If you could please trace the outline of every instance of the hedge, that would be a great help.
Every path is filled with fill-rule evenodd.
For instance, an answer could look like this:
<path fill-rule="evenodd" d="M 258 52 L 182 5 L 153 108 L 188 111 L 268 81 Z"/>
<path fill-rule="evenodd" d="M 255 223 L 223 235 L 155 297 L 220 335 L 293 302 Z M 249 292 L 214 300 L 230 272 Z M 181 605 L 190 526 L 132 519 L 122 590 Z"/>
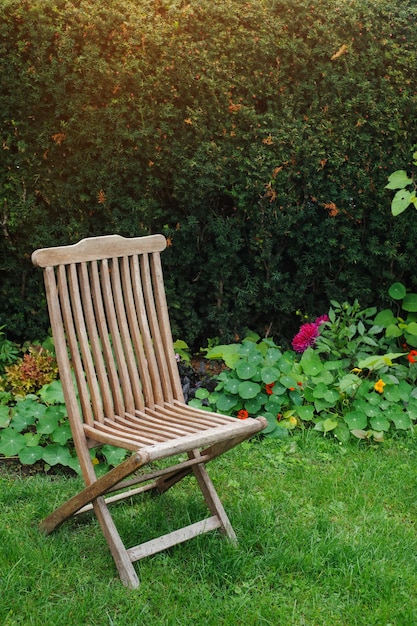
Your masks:
<path fill-rule="evenodd" d="M 0 16 L 0 112 L 2 131 L 0 275 L 0 321 L 16 339 L 44 335 L 48 326 L 40 274 L 30 266 L 30 254 L 35 247 L 75 242 L 82 237 L 115 232 L 130 236 L 162 231 L 171 243 L 163 258 L 175 336 L 197 346 L 214 335 L 228 341 L 248 327 L 261 333 L 289 336 L 298 323 L 296 310 L 317 316 L 327 309 L 329 299 L 358 300 L 364 305 L 383 303 L 389 284 L 397 279 L 417 288 L 413 264 L 417 240 L 417 228 L 408 215 L 392 220 L 389 194 L 383 190 L 389 172 L 407 166 L 417 136 L 415 66 L 417 8 L 414 2 L 390 0 L 226 0 L 212 3 L 201 0 L 109 0 L 104 4 L 95 0 L 3 0 Z"/>

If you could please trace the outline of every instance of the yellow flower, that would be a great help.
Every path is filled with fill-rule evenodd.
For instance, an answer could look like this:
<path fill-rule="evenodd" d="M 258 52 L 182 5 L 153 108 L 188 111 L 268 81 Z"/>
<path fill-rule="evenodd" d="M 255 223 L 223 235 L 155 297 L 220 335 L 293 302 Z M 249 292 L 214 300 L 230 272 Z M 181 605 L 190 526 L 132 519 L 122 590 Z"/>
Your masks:
<path fill-rule="evenodd" d="M 387 384 L 381 379 L 380 379 L 374 384 L 374 388 L 378 393 L 382 394 L 385 386 Z"/>

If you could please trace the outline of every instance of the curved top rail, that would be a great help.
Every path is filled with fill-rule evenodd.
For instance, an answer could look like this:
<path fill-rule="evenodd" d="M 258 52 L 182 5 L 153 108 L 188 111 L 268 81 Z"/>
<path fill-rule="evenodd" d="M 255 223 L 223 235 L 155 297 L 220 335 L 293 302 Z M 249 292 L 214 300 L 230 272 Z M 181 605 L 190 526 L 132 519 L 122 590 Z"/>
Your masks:
<path fill-rule="evenodd" d="M 40 249 L 34 251 L 31 258 L 34 265 L 43 268 L 72 263 L 85 262 L 109 258 L 133 255 L 143 253 L 162 252 L 166 247 L 166 240 L 163 235 L 158 234 L 142 237 L 130 238 L 126 238 L 119 235 L 109 235 L 86 238 L 72 245 L 63 246 Z"/>

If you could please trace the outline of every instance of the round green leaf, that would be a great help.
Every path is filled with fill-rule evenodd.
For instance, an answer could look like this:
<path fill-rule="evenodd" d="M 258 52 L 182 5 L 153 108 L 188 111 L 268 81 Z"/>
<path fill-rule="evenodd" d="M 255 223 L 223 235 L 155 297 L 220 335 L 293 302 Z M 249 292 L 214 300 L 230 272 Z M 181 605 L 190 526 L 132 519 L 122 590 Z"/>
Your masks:
<path fill-rule="evenodd" d="M 21 432 L 29 426 L 33 425 L 36 420 L 35 416 L 25 412 L 19 413 L 12 412 L 12 420 L 11 422 L 13 427 L 16 432 Z"/>
<path fill-rule="evenodd" d="M 108 465 L 115 466 L 119 465 L 125 459 L 127 455 L 127 451 L 121 448 L 109 445 L 104 445 L 102 448 L 102 452 L 106 459 Z"/>
<path fill-rule="evenodd" d="M 324 399 L 328 402 L 332 404 L 335 404 L 340 398 L 340 393 L 335 389 L 329 389 L 326 393 L 324 397 Z"/>
<path fill-rule="evenodd" d="M 323 431 L 326 433 L 331 431 L 335 429 L 338 425 L 338 421 L 330 418 L 328 418 L 323 421 Z"/>
<path fill-rule="evenodd" d="M 227 413 L 237 405 L 238 399 L 236 396 L 233 396 L 224 394 L 219 396 L 217 400 L 216 406 L 218 411 L 223 413 Z"/>
<path fill-rule="evenodd" d="M 248 362 L 252 364 L 253 365 L 257 365 L 262 362 L 263 362 L 264 358 L 262 354 L 260 352 L 256 351 L 257 352 L 254 352 L 248 356 Z"/>
<path fill-rule="evenodd" d="M 43 434 L 50 434 L 54 432 L 58 427 L 60 419 L 59 415 L 55 413 L 50 413 L 44 416 L 37 424 L 37 432 Z"/>
<path fill-rule="evenodd" d="M 13 419 L 17 417 L 21 419 L 25 418 L 29 420 L 27 424 L 33 424 L 35 420 L 41 418 L 44 414 L 46 410 L 46 406 L 33 399 L 27 399 L 16 403 L 12 411 Z"/>
<path fill-rule="evenodd" d="M 280 412 L 282 404 L 281 400 L 280 400 L 279 396 L 270 396 L 268 400 L 265 405 L 265 409 L 269 412 L 270 412 L 276 415 Z"/>
<path fill-rule="evenodd" d="M 406 381 L 405 380 L 401 380 L 398 385 L 398 390 L 400 394 L 401 400 L 405 402 L 409 402 L 410 401 L 411 393 L 413 389 L 413 386 Z"/>
<path fill-rule="evenodd" d="M 280 383 L 287 389 L 296 388 L 297 386 L 297 382 L 290 376 L 285 375 L 280 378 Z"/>
<path fill-rule="evenodd" d="M 387 432 L 390 428 L 390 424 L 388 420 L 382 415 L 371 419 L 370 422 L 372 429 L 378 431 L 383 431 Z"/>
<path fill-rule="evenodd" d="M 290 351 L 286 351 L 281 357 L 278 362 L 278 366 L 281 372 L 285 374 L 289 374 L 291 371 L 294 365 L 294 353 Z"/>
<path fill-rule="evenodd" d="M 62 420 L 62 419 L 67 417 L 67 413 L 65 405 L 58 404 L 60 405 L 52 405 L 47 407 L 45 411 L 44 415 L 42 419 L 46 418 L 47 419 L 52 418 Z"/>
<path fill-rule="evenodd" d="M 256 351 L 256 345 L 254 342 L 250 341 L 243 341 L 239 348 L 239 355 L 244 357 L 248 357 Z"/>
<path fill-rule="evenodd" d="M 282 355 L 281 351 L 279 349 L 275 348 L 269 348 L 267 352 L 265 358 L 265 365 L 268 366 L 272 366 L 276 364 Z"/>
<path fill-rule="evenodd" d="M 366 429 L 367 425 L 367 416 L 362 412 L 357 410 L 349 412 L 345 415 L 344 420 L 350 430 Z"/>
<path fill-rule="evenodd" d="M 263 383 L 268 384 L 274 383 L 279 379 L 280 373 L 278 369 L 271 367 L 264 367 L 261 371 L 261 377 Z"/>
<path fill-rule="evenodd" d="M 338 440 L 343 443 L 347 443 L 349 441 L 350 437 L 350 432 L 346 424 L 342 422 L 339 422 L 337 426 L 334 430 L 333 433 Z"/>
<path fill-rule="evenodd" d="M 390 297 L 395 300 L 402 300 L 406 295 L 406 290 L 405 286 L 401 283 L 397 282 L 394 282 L 390 287 L 388 291 Z"/>
<path fill-rule="evenodd" d="M 42 401 L 48 404 L 65 404 L 65 402 L 62 387 L 62 382 L 59 380 L 55 380 L 50 383 L 43 386 L 39 393 Z"/>
<path fill-rule="evenodd" d="M 243 361 L 238 364 L 236 368 L 236 372 L 238 376 L 241 380 L 248 380 L 254 376 L 257 372 L 257 368 L 256 365 L 248 362 Z"/>
<path fill-rule="evenodd" d="M 298 390 L 298 388 L 295 390 L 290 390 L 289 395 L 291 401 L 294 405 L 298 407 L 302 405 L 304 401 L 304 399 L 301 394 Z"/>
<path fill-rule="evenodd" d="M 35 447 L 39 444 L 41 437 L 42 436 L 38 433 L 34 433 L 29 431 L 23 434 L 26 443 L 26 447 Z"/>
<path fill-rule="evenodd" d="M 248 400 L 244 403 L 244 408 L 252 415 L 257 415 L 260 411 L 263 403 L 261 397 L 255 397 L 255 398 Z"/>
<path fill-rule="evenodd" d="M 239 395 L 244 399 L 251 399 L 256 397 L 260 393 L 261 389 L 260 385 L 257 383 L 248 381 L 246 382 L 242 382 L 239 386 Z"/>
<path fill-rule="evenodd" d="M 43 453 L 42 458 L 45 462 L 52 466 L 58 464 L 66 466 L 71 464 L 73 460 L 68 448 L 56 443 L 50 445 L 43 449 Z"/>
<path fill-rule="evenodd" d="M 70 428 L 69 424 L 64 424 L 60 425 L 52 432 L 51 437 L 54 442 L 64 445 L 72 438 L 71 428 Z"/>
<path fill-rule="evenodd" d="M 363 404 L 365 405 L 363 410 L 366 415 L 370 418 L 377 418 L 381 417 L 381 412 L 379 406 L 368 402 L 367 402 Z"/>
<path fill-rule="evenodd" d="M 197 389 L 195 393 L 195 397 L 201 400 L 205 399 L 209 397 L 210 393 L 208 390 L 208 389 L 200 387 L 200 388 Z"/>
<path fill-rule="evenodd" d="M 399 412 L 394 415 L 391 415 L 391 419 L 394 424 L 396 429 L 401 430 L 406 430 L 410 428 L 412 424 L 410 417 L 407 413 L 401 412 L 402 413 Z"/>
<path fill-rule="evenodd" d="M 312 377 L 311 382 L 315 385 L 322 383 L 326 384 L 328 386 L 334 381 L 334 377 L 328 369 L 323 369 L 322 373 L 321 371 L 317 376 Z"/>
<path fill-rule="evenodd" d="M 314 402 L 314 406 L 317 413 L 322 413 L 320 412 L 331 407 L 333 405 L 324 399 L 316 399 Z"/>
<path fill-rule="evenodd" d="M 414 194 L 406 189 L 401 189 L 396 192 L 391 204 L 391 209 L 393 216 L 397 216 L 403 212 L 408 206 L 414 197 Z"/>
<path fill-rule="evenodd" d="M 44 452 L 44 448 L 40 446 L 33 446 L 31 447 L 27 447 L 20 450 L 19 455 L 19 459 L 22 464 L 27 465 L 31 465 L 42 459 L 43 454 Z"/>
<path fill-rule="evenodd" d="M 397 386 L 390 385 L 386 387 L 384 394 L 385 398 L 390 402 L 399 402 L 401 398 L 401 395 L 399 390 Z"/>
<path fill-rule="evenodd" d="M 398 337 L 402 336 L 403 332 L 398 326 L 398 325 L 394 323 L 389 325 L 386 329 L 386 336 L 387 338 L 392 337 Z"/>
<path fill-rule="evenodd" d="M 408 324 L 407 325 L 406 330 L 406 334 L 408 335 L 412 335 L 417 336 L 417 324 L 416 322 L 412 322 Z"/>
<path fill-rule="evenodd" d="M 323 365 L 319 356 L 313 349 L 309 348 L 303 353 L 300 362 L 302 366 L 305 373 L 310 376 L 316 376 L 320 374 L 323 369 Z"/>
<path fill-rule="evenodd" d="M 402 188 L 407 186 L 413 183 L 413 180 L 410 178 L 405 170 L 397 170 L 391 174 L 388 178 L 388 184 L 384 187 L 387 189 L 391 189 L 393 190 Z"/>
<path fill-rule="evenodd" d="M 237 379 L 233 378 L 227 381 L 224 386 L 224 390 L 232 394 L 238 394 L 239 388 L 241 381 Z"/>
<path fill-rule="evenodd" d="M 268 423 L 268 424 L 265 429 L 262 430 L 262 434 L 269 434 L 273 432 L 278 426 L 277 417 L 272 413 L 267 412 L 262 415 L 267 419 Z"/>
<path fill-rule="evenodd" d="M 377 314 L 374 320 L 374 324 L 377 326 L 381 326 L 386 329 L 389 325 L 396 323 L 397 319 L 395 317 L 393 313 L 390 309 L 384 309 Z"/>
<path fill-rule="evenodd" d="M 417 310 L 417 294 L 415 293 L 408 293 L 404 298 L 401 306 L 405 311 L 410 312 L 416 312 Z"/>
<path fill-rule="evenodd" d="M 312 421 L 314 416 L 314 407 L 310 405 L 303 405 L 296 408 L 297 414 L 301 420 L 306 421 Z"/>
<path fill-rule="evenodd" d="M 202 404 L 201 400 L 200 400 L 196 398 L 191 398 L 193 399 L 189 400 L 188 405 L 192 407 L 202 409 L 200 410 L 205 410 L 209 412 L 213 412 L 212 411 L 211 407 L 207 406 Z"/>
<path fill-rule="evenodd" d="M 325 398 L 329 391 L 327 386 L 324 383 L 320 383 L 314 388 L 313 393 L 313 397 L 318 399 L 319 398 Z"/>
<path fill-rule="evenodd" d="M 2 431 L 0 437 L 0 453 L 7 457 L 12 457 L 19 453 L 26 445 L 24 436 L 14 430 L 14 429 L 10 427 Z"/>

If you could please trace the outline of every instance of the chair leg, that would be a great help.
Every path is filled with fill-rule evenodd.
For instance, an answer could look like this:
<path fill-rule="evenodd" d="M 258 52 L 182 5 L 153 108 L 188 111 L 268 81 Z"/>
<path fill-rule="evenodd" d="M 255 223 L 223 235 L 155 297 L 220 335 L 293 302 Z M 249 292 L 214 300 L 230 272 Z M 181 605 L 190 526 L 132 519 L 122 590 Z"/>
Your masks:
<path fill-rule="evenodd" d="M 132 562 L 118 532 L 104 499 L 100 496 L 93 504 L 95 514 L 99 522 L 119 573 L 120 578 L 123 584 L 130 589 L 134 589 L 138 587 L 140 583 Z"/>
<path fill-rule="evenodd" d="M 237 543 L 237 538 L 232 526 L 215 488 L 208 474 L 204 464 L 198 464 L 192 468 L 194 474 L 202 492 L 208 507 L 211 513 L 219 518 L 221 525 L 219 530 L 229 538 L 233 543 Z M 197 449 L 189 453 L 195 459 L 200 453 Z"/>
<path fill-rule="evenodd" d="M 143 460 L 139 454 L 134 454 L 126 460 L 126 461 L 83 489 L 83 490 L 64 503 L 43 520 L 40 525 L 41 530 L 49 534 L 66 520 L 87 504 L 105 493 L 112 487 L 137 470 L 140 466 L 144 464 Z"/>

